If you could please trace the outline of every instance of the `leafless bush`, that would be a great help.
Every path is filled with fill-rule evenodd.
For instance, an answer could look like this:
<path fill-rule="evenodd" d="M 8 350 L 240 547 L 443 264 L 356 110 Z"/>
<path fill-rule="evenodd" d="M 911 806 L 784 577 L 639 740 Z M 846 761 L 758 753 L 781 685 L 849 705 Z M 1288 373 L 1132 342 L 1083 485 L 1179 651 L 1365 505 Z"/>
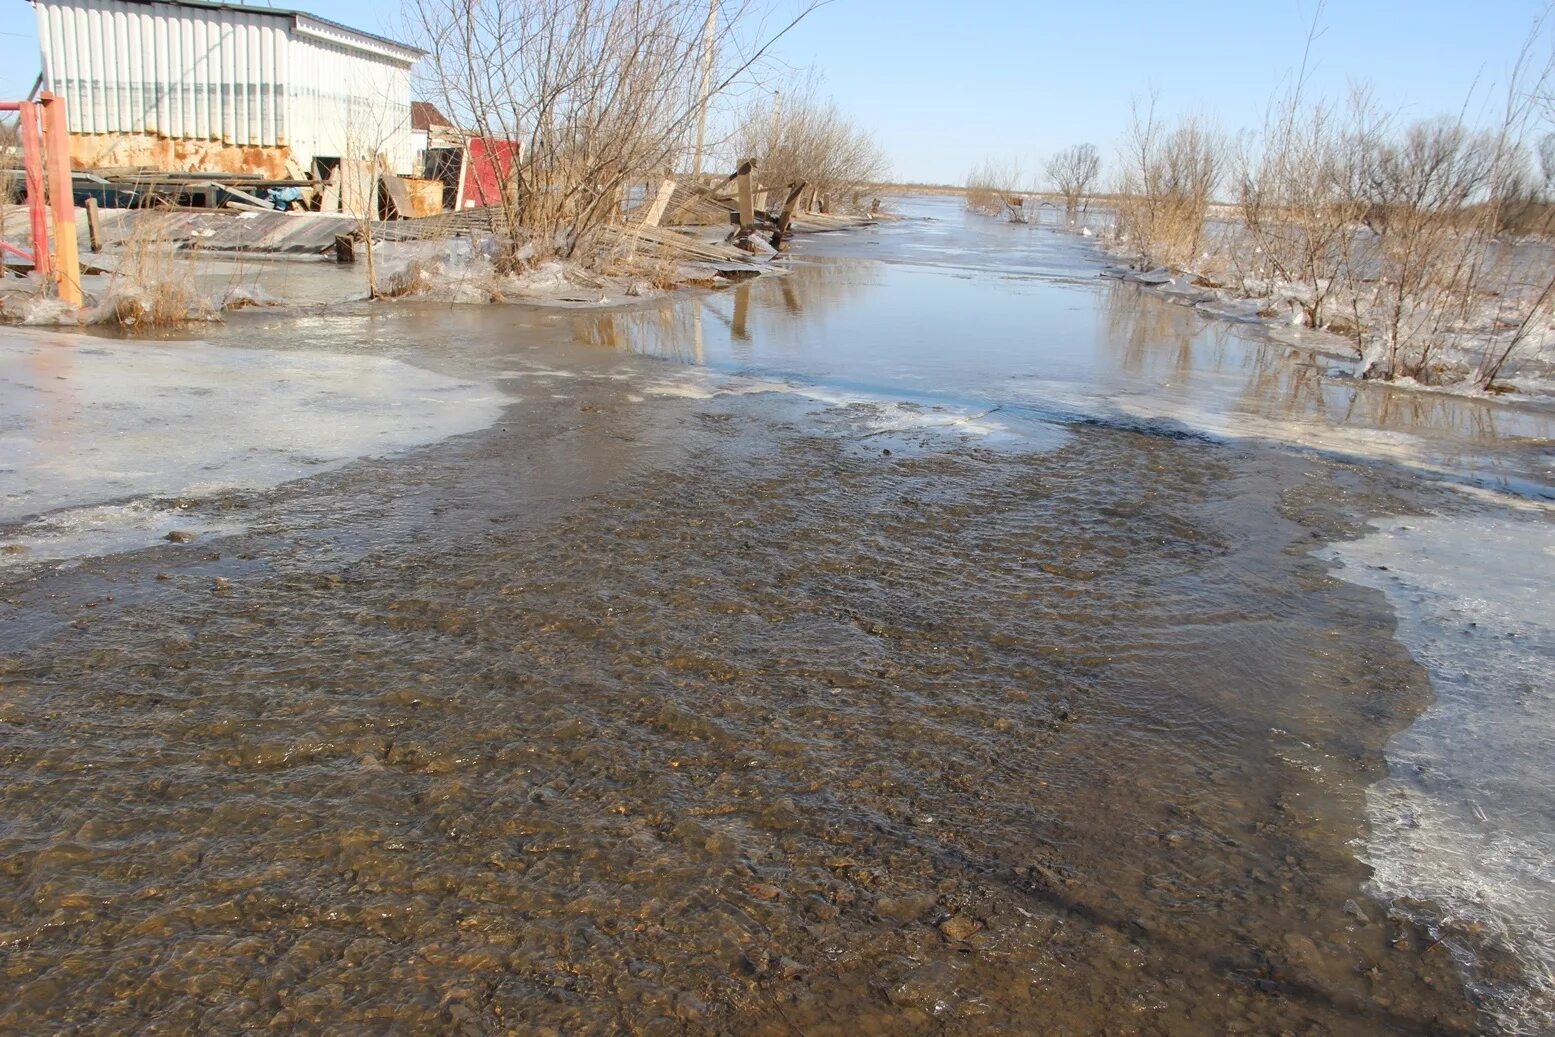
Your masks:
<path fill-rule="evenodd" d="M 591 244 L 595 232 L 618 212 L 626 185 L 661 177 L 686 151 L 686 139 L 706 96 L 719 95 L 755 64 L 777 38 L 825 0 L 812 0 L 776 32 L 763 29 L 759 0 L 723 0 L 712 39 L 713 69 L 704 89 L 703 60 L 709 46 L 707 0 L 408 0 L 409 31 L 428 52 L 426 89 L 455 118 L 489 141 L 518 141 L 523 146 L 511 190 L 504 192 L 501 207 L 510 264 L 537 263 L 550 256 L 573 257 Z"/>
<path fill-rule="evenodd" d="M 759 181 L 774 190 L 772 196 L 782 201 L 775 191 L 805 181 L 822 211 L 833 211 L 848 204 L 848 199 L 888 176 L 889 165 L 874 136 L 848 119 L 832 101 L 821 102 L 811 89 L 796 97 L 786 96 L 775 117 L 772 105 L 761 101 L 748 107 L 732 139 L 738 156 L 756 158 Z"/>
<path fill-rule="evenodd" d="M 1120 233 L 1146 264 L 1185 268 L 1195 263 L 1201 256 L 1207 213 L 1223 172 L 1225 148 L 1222 136 L 1198 117 L 1183 118 L 1169 131 L 1157 119 L 1153 102 L 1142 115 L 1136 105 L 1121 156 L 1117 207 Z"/>
<path fill-rule="evenodd" d="M 1426 382 L 1439 380 L 1435 363 L 1453 315 L 1467 300 L 1484 244 L 1478 227 L 1459 225 L 1463 212 L 1488 185 L 1494 168 L 1496 141 L 1471 132 L 1458 122 L 1444 119 L 1413 124 L 1397 139 L 1381 139 L 1374 129 L 1363 132 L 1356 194 L 1365 204 L 1364 221 L 1373 236 L 1368 250 L 1376 271 L 1367 305 L 1367 330 L 1373 340 L 1368 347 L 1362 374 L 1371 378 L 1412 377 Z"/>
<path fill-rule="evenodd" d="M 1359 328 L 1354 319 L 1338 322 L 1334 310 L 1343 305 L 1345 287 L 1353 272 L 1355 234 L 1367 207 L 1354 190 L 1358 162 L 1362 161 L 1365 143 L 1333 107 L 1322 103 L 1302 106 L 1298 92 L 1290 94 L 1266 123 L 1262 137 L 1252 142 L 1238 157 L 1238 206 L 1251 250 L 1251 269 L 1242 271 L 1264 290 L 1279 282 L 1296 288 L 1304 324 L 1318 329 L 1333 324 L 1359 341 Z"/>
<path fill-rule="evenodd" d="M 1343 333 L 1355 342 L 1364 378 L 1466 383 L 1489 389 L 1514 354 L 1555 340 L 1555 42 L 1543 17 L 1534 25 L 1509 74 L 1501 117 L 1484 128 L 1470 127 L 1462 116 L 1399 124 L 1360 91 L 1344 106 L 1303 97 L 1306 61 L 1289 92 L 1274 103 L 1262 131 L 1245 142 L 1233 165 L 1237 222 L 1219 225 L 1213 240 L 1206 237 L 1205 220 L 1227 154 L 1217 133 L 1191 118 L 1169 130 L 1157 120 L 1153 106 L 1135 113 L 1118 175 L 1118 235 L 1145 263 L 1205 271 L 1229 259 L 1248 297 L 1273 296 L 1296 307 L 1301 324 Z"/>
<path fill-rule="evenodd" d="M 1080 210 L 1082 202 L 1091 191 L 1100 174 L 1101 164 L 1100 154 L 1094 145 L 1086 143 L 1072 146 L 1053 156 L 1046 165 L 1046 176 L 1053 189 L 1065 199 L 1065 223 L 1073 225 Z"/>
<path fill-rule="evenodd" d="M 967 208 L 990 215 L 1004 215 L 1020 204 L 1022 176 L 1019 163 L 1015 159 L 999 160 L 990 157 L 968 174 L 966 185 Z"/>

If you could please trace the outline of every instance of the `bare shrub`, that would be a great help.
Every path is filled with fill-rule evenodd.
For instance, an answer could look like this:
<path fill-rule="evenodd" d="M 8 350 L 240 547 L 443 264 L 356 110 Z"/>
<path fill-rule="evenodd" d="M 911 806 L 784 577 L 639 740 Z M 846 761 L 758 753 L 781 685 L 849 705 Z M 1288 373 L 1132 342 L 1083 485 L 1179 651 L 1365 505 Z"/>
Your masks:
<path fill-rule="evenodd" d="M 1488 390 L 1516 353 L 1555 342 L 1555 100 L 1555 51 L 1545 17 L 1536 20 L 1509 73 L 1501 117 L 1485 128 L 1470 127 L 1461 115 L 1399 124 L 1358 91 L 1348 107 L 1303 98 L 1306 60 L 1288 92 L 1275 101 L 1260 133 L 1245 142 L 1233 165 L 1237 220 L 1206 235 L 1206 217 L 1227 155 L 1218 134 L 1192 118 L 1169 129 L 1156 118 L 1154 106 L 1136 112 L 1120 157 L 1117 234 L 1147 264 L 1200 270 L 1228 255 L 1238 271 L 1244 296 L 1274 296 L 1292 304 L 1302 324 L 1343 333 L 1355 343 L 1366 379 L 1411 379 L 1428 384 L 1463 382 Z M 1315 15 L 1308 46 L 1318 37 Z"/>
<path fill-rule="evenodd" d="M 999 160 L 990 157 L 968 174 L 966 185 L 967 207 L 973 211 L 991 215 L 1005 215 L 1020 206 L 1022 176 L 1019 163 L 1015 159 Z"/>
<path fill-rule="evenodd" d="M 504 191 L 500 207 L 509 265 L 537 264 L 552 256 L 575 257 L 592 246 L 596 231 L 618 213 L 626 186 L 660 177 L 687 151 L 686 140 L 706 97 L 719 95 L 762 58 L 769 46 L 822 1 L 813 0 L 773 33 L 762 28 L 759 0 L 723 0 L 714 29 L 704 0 L 409 0 L 407 15 L 411 33 L 428 52 L 426 92 L 487 142 L 519 141 L 522 149 L 510 190 Z M 717 55 L 704 89 L 703 56 Z"/>
<path fill-rule="evenodd" d="M 1374 131 L 1364 133 L 1357 194 L 1366 204 L 1364 220 L 1372 235 L 1368 251 L 1374 271 L 1367 307 L 1368 343 L 1361 373 L 1369 378 L 1409 377 L 1428 382 L 1441 380 L 1437 360 L 1454 317 L 1465 317 L 1485 247 L 1483 223 L 1462 226 L 1464 211 L 1489 186 L 1495 169 L 1495 139 L 1471 132 L 1457 121 L 1442 119 L 1413 124 L 1397 139 L 1379 138 Z"/>
<path fill-rule="evenodd" d="M 888 177 L 889 163 L 873 135 L 849 120 L 832 101 L 821 102 L 812 88 L 797 96 L 789 96 L 774 120 L 770 105 L 758 102 L 747 108 L 732 139 L 738 156 L 756 158 L 759 181 L 771 188 L 786 188 L 801 181 L 807 183 L 820 211 L 828 212 L 847 207 L 860 192 Z M 782 200 L 775 190 L 770 197 Z"/>
<path fill-rule="evenodd" d="M 1119 232 L 1147 266 L 1190 267 L 1201 258 L 1207 213 L 1223 172 L 1225 147 L 1221 134 L 1197 117 L 1185 117 L 1168 131 L 1156 117 L 1153 101 L 1143 115 L 1134 105 L 1132 122 L 1121 155 L 1117 205 Z"/>
<path fill-rule="evenodd" d="M 1239 155 L 1237 174 L 1238 209 L 1252 253 L 1252 269 L 1243 271 L 1244 282 L 1250 275 L 1262 293 L 1282 284 L 1294 289 L 1304 325 L 1320 329 L 1336 322 L 1335 310 L 1343 306 L 1353 269 L 1355 235 L 1367 206 L 1355 193 L 1356 164 L 1363 154 L 1362 141 L 1332 106 L 1321 103 L 1302 106 L 1298 92 L 1293 92 L 1266 123 L 1262 136 Z M 1359 325 L 1352 319 L 1334 324 L 1359 341 Z"/>
<path fill-rule="evenodd" d="M 1046 177 L 1053 190 L 1064 198 L 1066 223 L 1071 226 L 1075 223 L 1083 201 L 1090 193 L 1100 174 L 1101 162 L 1099 151 L 1094 145 L 1086 143 L 1072 146 L 1053 156 L 1046 165 Z"/>

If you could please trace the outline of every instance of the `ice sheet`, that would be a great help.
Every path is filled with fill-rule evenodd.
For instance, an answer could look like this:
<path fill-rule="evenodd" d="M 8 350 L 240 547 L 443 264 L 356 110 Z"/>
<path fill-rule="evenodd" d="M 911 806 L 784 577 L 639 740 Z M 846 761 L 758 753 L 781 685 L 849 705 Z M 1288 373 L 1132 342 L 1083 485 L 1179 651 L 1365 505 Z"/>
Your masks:
<path fill-rule="evenodd" d="M 1529 974 L 1532 989 L 1486 989 L 1490 1004 L 1508 1034 L 1555 1033 L 1555 768 L 1555 621 L 1550 612 L 1550 589 L 1555 586 L 1555 526 L 1545 516 L 1514 518 L 1488 514 L 1385 520 L 1374 534 L 1326 552 L 1343 563 L 1342 577 L 1384 592 L 1397 614 L 1398 637 L 1430 674 L 1436 701 L 1415 723 L 1388 743 L 1389 776 L 1367 792 L 1371 834 L 1364 851 L 1380 896 L 1433 901 L 1451 920 L 1480 929 L 1517 956 Z"/>
<path fill-rule="evenodd" d="M 41 554 L 69 554 L 66 534 L 73 524 L 56 516 L 52 524 L 16 524 L 63 510 L 199 495 L 232 488 L 261 488 L 324 471 L 358 457 L 385 455 L 487 426 L 497 417 L 506 400 L 491 387 L 430 372 L 396 360 L 373 356 L 221 347 L 202 342 L 121 342 L 79 335 L 0 331 L 0 526 L 0 543 L 30 545 Z M 102 545 L 123 543 L 108 531 L 114 512 L 80 513 L 76 527 L 93 530 L 90 539 Z M 118 511 L 127 529 L 148 522 L 148 512 L 142 507 Z"/>

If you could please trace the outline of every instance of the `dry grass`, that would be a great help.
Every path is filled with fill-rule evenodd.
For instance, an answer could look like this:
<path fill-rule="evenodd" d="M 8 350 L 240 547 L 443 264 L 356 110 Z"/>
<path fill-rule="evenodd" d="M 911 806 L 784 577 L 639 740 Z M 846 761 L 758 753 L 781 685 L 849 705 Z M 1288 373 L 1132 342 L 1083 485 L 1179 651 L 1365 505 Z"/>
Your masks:
<path fill-rule="evenodd" d="M 198 257 L 181 253 L 168 233 L 169 221 L 158 212 L 137 213 L 129 233 L 113 257 L 113 266 L 103 298 L 83 314 L 83 323 L 104 324 L 135 331 L 165 330 L 196 322 L 220 320 L 219 312 L 198 290 L 196 278 Z"/>

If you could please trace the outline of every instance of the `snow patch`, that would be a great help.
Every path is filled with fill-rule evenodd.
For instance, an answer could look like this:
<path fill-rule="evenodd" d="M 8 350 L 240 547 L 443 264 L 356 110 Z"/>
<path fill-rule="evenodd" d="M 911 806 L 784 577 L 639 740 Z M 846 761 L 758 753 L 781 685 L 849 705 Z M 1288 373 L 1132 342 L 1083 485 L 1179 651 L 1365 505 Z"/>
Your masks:
<path fill-rule="evenodd" d="M 237 522 L 213 522 L 179 508 L 161 505 L 147 499 L 125 503 L 66 509 L 9 529 L 0 529 L 0 569 L 87 557 L 97 557 L 141 549 L 166 541 L 170 532 L 193 538 L 184 542 L 191 545 L 207 539 L 239 533 L 247 527 Z"/>

